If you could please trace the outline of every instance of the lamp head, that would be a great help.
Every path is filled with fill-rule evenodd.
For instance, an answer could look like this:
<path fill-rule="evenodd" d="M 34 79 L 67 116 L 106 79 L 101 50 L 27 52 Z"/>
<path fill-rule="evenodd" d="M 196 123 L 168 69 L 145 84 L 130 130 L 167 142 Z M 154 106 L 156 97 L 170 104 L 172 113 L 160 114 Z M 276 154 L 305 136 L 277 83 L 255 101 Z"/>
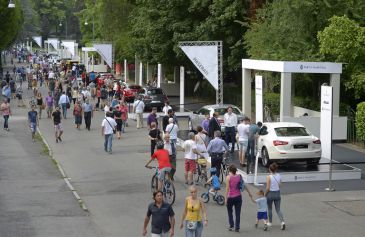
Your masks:
<path fill-rule="evenodd" d="M 15 5 L 12 0 L 10 0 L 8 6 L 8 8 L 15 8 Z"/>

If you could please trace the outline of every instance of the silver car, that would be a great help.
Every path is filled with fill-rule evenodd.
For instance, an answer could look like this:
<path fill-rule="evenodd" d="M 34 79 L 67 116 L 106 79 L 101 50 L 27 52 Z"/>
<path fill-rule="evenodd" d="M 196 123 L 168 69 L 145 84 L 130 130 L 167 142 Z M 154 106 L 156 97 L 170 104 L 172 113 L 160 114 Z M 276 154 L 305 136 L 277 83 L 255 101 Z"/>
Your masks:
<path fill-rule="evenodd" d="M 189 120 L 188 124 L 190 132 L 191 131 L 195 131 L 197 127 L 197 126 L 201 126 L 202 121 L 205 119 L 205 114 L 209 114 L 210 118 L 213 117 L 213 112 L 217 112 L 219 113 L 218 120 L 220 123 L 222 132 L 224 132 L 224 115 L 227 111 L 228 107 L 232 107 L 233 111 L 237 116 L 237 120 L 243 119 L 245 116 L 237 106 L 229 104 L 215 104 L 213 105 L 208 105 L 204 106 L 197 111 L 195 113 L 194 111 L 192 115 L 189 115 Z"/>

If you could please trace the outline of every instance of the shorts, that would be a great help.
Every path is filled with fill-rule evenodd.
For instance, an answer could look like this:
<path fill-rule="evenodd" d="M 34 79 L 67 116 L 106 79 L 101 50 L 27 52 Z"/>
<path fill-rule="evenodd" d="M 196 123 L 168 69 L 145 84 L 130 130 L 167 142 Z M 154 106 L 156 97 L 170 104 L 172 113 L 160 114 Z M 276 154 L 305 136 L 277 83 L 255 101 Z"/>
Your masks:
<path fill-rule="evenodd" d="M 117 126 L 116 125 L 116 130 L 120 132 L 121 130 L 122 132 L 122 127 L 123 123 L 122 120 L 116 120 Z"/>
<path fill-rule="evenodd" d="M 159 180 L 163 180 L 165 176 L 165 172 L 169 172 L 171 171 L 171 167 L 166 167 L 161 169 L 160 169 L 158 173 L 158 178 Z"/>
<path fill-rule="evenodd" d="M 239 141 L 239 150 L 245 152 L 247 151 L 248 144 L 248 140 L 242 140 L 244 141 Z"/>
<path fill-rule="evenodd" d="M 257 220 L 267 220 L 268 219 L 267 214 L 267 212 L 258 212 L 257 215 Z"/>
<path fill-rule="evenodd" d="M 37 129 L 37 124 L 35 123 L 30 123 L 30 128 L 32 133 L 36 133 Z"/>
<path fill-rule="evenodd" d="M 82 124 L 82 116 L 80 115 L 76 115 L 75 118 L 75 124 Z"/>
<path fill-rule="evenodd" d="M 191 159 L 185 159 L 185 172 L 190 172 L 194 173 L 196 169 L 196 161 Z"/>
<path fill-rule="evenodd" d="M 60 123 L 56 125 L 54 125 L 55 130 L 58 131 L 63 131 L 62 124 Z"/>

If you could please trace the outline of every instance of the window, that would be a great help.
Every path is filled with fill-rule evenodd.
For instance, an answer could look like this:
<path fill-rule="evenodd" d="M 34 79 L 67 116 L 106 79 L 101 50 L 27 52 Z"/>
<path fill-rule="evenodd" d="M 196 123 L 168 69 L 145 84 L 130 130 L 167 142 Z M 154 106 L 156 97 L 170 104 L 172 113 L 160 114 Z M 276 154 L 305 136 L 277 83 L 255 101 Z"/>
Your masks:
<path fill-rule="evenodd" d="M 153 95 L 162 95 L 163 93 L 162 89 L 158 88 L 154 89 L 152 89 L 148 90 L 148 94 Z"/>
<path fill-rule="evenodd" d="M 286 137 L 303 136 L 308 136 L 310 135 L 304 127 L 279 127 L 274 129 L 277 136 L 282 137 Z"/>
<path fill-rule="evenodd" d="M 199 110 L 198 113 L 200 115 L 210 114 L 210 111 L 208 109 L 204 108 L 203 108 Z"/>
<path fill-rule="evenodd" d="M 216 107 L 215 112 L 217 112 L 220 114 L 218 115 L 223 115 L 227 112 L 227 108 L 223 107 L 221 108 L 217 108 Z M 233 108 L 233 113 L 237 115 L 241 115 L 241 114 L 237 108 L 233 107 L 232 110 Z"/>

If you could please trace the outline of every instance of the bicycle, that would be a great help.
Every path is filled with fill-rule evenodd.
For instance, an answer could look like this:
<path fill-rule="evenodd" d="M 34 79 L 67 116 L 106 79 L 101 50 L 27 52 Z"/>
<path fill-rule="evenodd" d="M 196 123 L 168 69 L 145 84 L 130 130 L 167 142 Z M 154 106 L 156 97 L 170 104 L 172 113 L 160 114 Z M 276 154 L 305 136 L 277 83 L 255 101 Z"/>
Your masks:
<path fill-rule="evenodd" d="M 202 200 L 204 203 L 208 203 L 210 199 L 210 195 L 212 195 L 213 201 L 215 201 L 220 205 L 224 205 L 225 201 L 225 197 L 217 191 L 220 189 L 214 191 L 214 194 L 210 192 L 210 186 L 212 185 L 207 185 L 208 187 L 207 191 L 201 195 Z"/>
<path fill-rule="evenodd" d="M 208 179 L 206 167 L 206 162 L 207 162 L 205 158 L 203 157 L 201 157 L 197 159 L 197 167 L 196 172 L 197 170 L 197 176 L 196 181 L 197 183 L 200 182 L 203 184 L 205 184 L 206 183 Z"/>
<path fill-rule="evenodd" d="M 164 201 L 171 205 L 174 203 L 176 194 L 174 185 L 170 179 L 166 179 L 166 176 L 168 176 L 169 172 L 165 171 L 164 178 L 162 181 L 162 191 L 164 199 Z M 146 166 L 146 168 L 153 169 L 155 169 L 155 172 L 151 180 L 151 191 L 154 192 L 158 190 L 158 176 L 159 172 L 158 167 Z"/>
<path fill-rule="evenodd" d="M 223 183 L 223 182 L 225 178 L 229 173 L 229 164 L 227 160 L 229 158 L 225 157 L 224 157 L 222 161 L 220 172 L 220 176 L 219 178 L 221 183 Z"/>

